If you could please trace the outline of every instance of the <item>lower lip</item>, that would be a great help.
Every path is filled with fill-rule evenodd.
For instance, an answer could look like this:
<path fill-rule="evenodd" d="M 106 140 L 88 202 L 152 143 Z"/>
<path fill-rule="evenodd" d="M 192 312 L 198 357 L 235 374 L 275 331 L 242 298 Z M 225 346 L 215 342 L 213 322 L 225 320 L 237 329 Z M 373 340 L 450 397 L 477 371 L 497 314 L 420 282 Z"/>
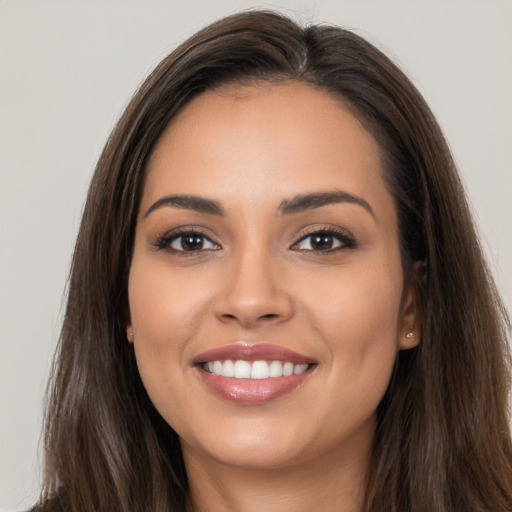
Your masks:
<path fill-rule="evenodd" d="M 237 403 L 246 404 L 256 404 L 268 402 L 293 391 L 299 387 L 311 374 L 315 366 L 310 366 L 304 373 L 285 377 L 279 377 L 263 379 L 239 379 L 220 376 L 207 372 L 200 367 L 197 367 L 200 374 L 203 380 L 207 386 L 223 398 Z"/>

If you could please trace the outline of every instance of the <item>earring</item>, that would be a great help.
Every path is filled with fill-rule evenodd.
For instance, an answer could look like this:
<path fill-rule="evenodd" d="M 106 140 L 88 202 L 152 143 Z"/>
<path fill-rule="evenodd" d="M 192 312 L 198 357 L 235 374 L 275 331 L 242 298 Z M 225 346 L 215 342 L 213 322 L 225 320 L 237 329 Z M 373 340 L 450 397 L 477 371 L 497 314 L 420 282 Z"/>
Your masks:
<path fill-rule="evenodd" d="M 127 339 L 131 344 L 134 340 L 133 330 L 132 326 L 128 326 L 127 329 L 126 333 Z"/>
<path fill-rule="evenodd" d="M 406 338 L 410 339 L 414 337 L 414 333 L 412 332 L 414 327 L 415 326 L 410 326 L 409 329 L 410 332 L 406 334 Z"/>

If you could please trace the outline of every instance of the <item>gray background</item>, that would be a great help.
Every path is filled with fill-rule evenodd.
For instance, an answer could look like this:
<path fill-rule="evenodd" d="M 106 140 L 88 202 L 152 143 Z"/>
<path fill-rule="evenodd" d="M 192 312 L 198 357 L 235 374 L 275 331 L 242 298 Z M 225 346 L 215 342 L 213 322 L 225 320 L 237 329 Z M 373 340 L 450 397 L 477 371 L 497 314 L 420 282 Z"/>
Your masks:
<path fill-rule="evenodd" d="M 0 510 L 22 510 L 37 498 L 41 464 L 38 446 L 45 383 L 61 320 L 63 292 L 71 254 L 89 179 L 106 137 L 136 87 L 155 64 L 177 44 L 210 21 L 244 8 L 257 7 L 276 8 L 304 22 L 327 21 L 355 29 L 378 45 L 404 67 L 425 96 L 444 129 L 467 186 L 491 264 L 510 311 L 512 303 L 512 170 L 512 4 L 510 0 L 376 1 L 280 1 L 269 3 L 224 0 L 150 1 L 0 0 L 0 415 Z"/>

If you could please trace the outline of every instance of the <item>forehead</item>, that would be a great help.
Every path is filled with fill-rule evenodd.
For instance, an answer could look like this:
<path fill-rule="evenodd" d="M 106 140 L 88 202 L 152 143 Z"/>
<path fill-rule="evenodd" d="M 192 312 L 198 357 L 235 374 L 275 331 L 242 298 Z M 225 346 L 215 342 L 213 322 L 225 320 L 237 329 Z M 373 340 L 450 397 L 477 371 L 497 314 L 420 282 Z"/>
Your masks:
<path fill-rule="evenodd" d="M 203 93 L 184 107 L 167 127 L 157 144 L 149 162 L 144 196 L 154 199 L 165 193 L 184 194 L 201 193 L 223 200 L 260 201 L 262 196 L 280 201 L 283 197 L 318 190 L 343 189 L 358 195 L 367 194 L 370 189 L 385 189 L 382 178 L 380 152 L 375 139 L 353 113 L 353 109 L 339 96 L 301 83 L 286 82 L 279 84 L 261 83 L 249 86 L 231 85 Z"/>

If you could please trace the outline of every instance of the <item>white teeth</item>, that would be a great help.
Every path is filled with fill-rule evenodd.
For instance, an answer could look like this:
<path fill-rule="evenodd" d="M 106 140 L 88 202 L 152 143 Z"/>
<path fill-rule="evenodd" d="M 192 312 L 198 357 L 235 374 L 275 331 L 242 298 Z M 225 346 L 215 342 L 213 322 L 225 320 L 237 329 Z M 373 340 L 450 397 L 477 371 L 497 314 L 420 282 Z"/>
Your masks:
<path fill-rule="evenodd" d="M 216 360 L 216 361 L 204 363 L 203 369 L 210 373 L 221 376 L 242 379 L 264 379 L 303 374 L 309 368 L 309 364 L 299 364 L 295 365 L 291 362 L 284 362 L 276 360 L 270 362 L 259 360 L 252 363 L 244 360 L 228 360 L 224 361 Z"/>
<path fill-rule="evenodd" d="M 251 365 L 249 362 L 242 360 L 237 360 L 234 364 L 234 373 L 233 377 L 241 379 L 242 378 L 246 378 L 246 379 L 251 377 Z M 223 364 L 225 365 L 228 361 L 227 361 Z"/>
<path fill-rule="evenodd" d="M 266 361 L 253 361 L 251 368 L 251 376 L 250 374 L 251 379 L 265 379 L 270 377 L 270 371 L 269 366 Z M 274 363 L 278 363 L 276 360 Z"/>
<path fill-rule="evenodd" d="M 225 377 L 234 377 L 234 366 L 233 361 L 229 360 L 226 360 L 222 365 L 222 371 L 221 375 Z M 214 369 L 215 367 L 215 363 L 218 361 L 214 361 Z"/>
<path fill-rule="evenodd" d="M 294 367 L 293 363 L 289 362 L 286 362 L 283 366 L 283 376 L 288 376 L 292 375 L 294 371 Z"/>
<path fill-rule="evenodd" d="M 281 362 L 279 361 L 272 361 L 270 365 L 269 366 L 269 376 L 272 377 L 281 377 L 283 374 L 283 366 Z"/>
<path fill-rule="evenodd" d="M 213 373 L 217 375 L 222 375 L 222 371 L 223 365 L 221 361 L 214 361 L 213 364 L 213 370 L 207 369 L 212 373 Z"/>
<path fill-rule="evenodd" d="M 308 368 L 308 364 L 298 364 L 300 365 L 295 365 L 293 372 L 296 375 L 304 373 L 307 369 Z"/>

